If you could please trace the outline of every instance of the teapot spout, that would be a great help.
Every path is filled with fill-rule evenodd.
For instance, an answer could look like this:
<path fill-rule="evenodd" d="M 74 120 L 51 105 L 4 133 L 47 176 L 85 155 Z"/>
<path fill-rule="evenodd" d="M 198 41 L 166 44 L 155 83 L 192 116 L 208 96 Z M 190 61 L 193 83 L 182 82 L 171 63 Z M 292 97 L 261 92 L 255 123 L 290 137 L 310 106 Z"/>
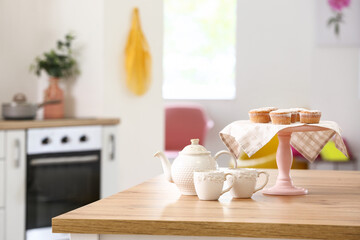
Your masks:
<path fill-rule="evenodd" d="M 158 152 L 154 154 L 154 157 L 158 157 L 161 160 L 162 166 L 164 173 L 165 176 L 168 181 L 173 183 L 174 182 L 172 178 L 171 171 L 171 164 L 163 152 Z"/>

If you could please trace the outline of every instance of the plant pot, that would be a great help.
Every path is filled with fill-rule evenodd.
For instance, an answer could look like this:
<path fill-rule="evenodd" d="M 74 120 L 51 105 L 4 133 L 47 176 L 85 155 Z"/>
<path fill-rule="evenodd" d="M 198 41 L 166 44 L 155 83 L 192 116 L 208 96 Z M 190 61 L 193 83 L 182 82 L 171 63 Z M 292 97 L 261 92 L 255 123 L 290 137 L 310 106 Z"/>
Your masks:
<path fill-rule="evenodd" d="M 59 83 L 59 78 L 50 77 L 49 81 L 49 85 L 47 89 L 45 91 L 44 98 L 44 102 L 49 101 L 55 100 L 59 100 L 62 102 L 57 104 L 49 105 L 44 106 L 44 119 L 56 119 L 63 118 L 64 116 L 64 95 L 63 91 L 59 86 L 58 81 Z"/>

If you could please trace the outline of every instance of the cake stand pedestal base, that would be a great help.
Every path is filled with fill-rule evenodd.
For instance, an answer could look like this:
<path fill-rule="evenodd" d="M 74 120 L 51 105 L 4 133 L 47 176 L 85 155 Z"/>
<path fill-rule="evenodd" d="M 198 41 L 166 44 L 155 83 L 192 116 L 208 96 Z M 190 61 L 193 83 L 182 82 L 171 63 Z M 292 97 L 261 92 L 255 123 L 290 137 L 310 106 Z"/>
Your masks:
<path fill-rule="evenodd" d="M 278 168 L 278 174 L 277 178 L 276 183 L 273 187 L 262 190 L 262 194 L 275 195 L 304 195 L 308 193 L 308 190 L 303 188 L 294 186 L 290 175 L 290 171 L 293 159 L 292 150 L 291 151 L 290 141 L 292 132 L 317 131 L 322 131 L 328 129 L 316 126 L 306 125 L 304 126 L 300 126 L 292 128 L 288 128 L 280 131 L 278 133 L 279 144 L 276 155 L 276 160 Z"/>
<path fill-rule="evenodd" d="M 275 185 L 273 187 L 266 189 L 265 188 L 262 192 L 263 194 L 272 195 L 304 195 L 308 193 L 308 190 L 304 188 L 293 186 L 291 179 L 290 181 L 277 181 Z"/>

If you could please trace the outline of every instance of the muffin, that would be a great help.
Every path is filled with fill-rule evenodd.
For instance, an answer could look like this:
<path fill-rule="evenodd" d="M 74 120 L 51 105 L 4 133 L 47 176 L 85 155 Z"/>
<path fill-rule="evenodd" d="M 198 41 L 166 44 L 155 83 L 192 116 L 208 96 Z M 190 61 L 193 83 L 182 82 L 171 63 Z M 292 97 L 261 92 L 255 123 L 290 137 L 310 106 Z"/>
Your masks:
<path fill-rule="evenodd" d="M 261 107 L 263 108 L 259 108 L 262 109 L 268 110 L 271 111 L 269 112 L 274 111 L 279 109 L 276 107 Z"/>
<path fill-rule="evenodd" d="M 299 122 L 300 120 L 300 112 L 304 110 L 308 110 L 304 108 L 292 108 L 289 110 L 297 112 L 295 113 L 296 117 L 296 122 Z M 293 118 L 292 121 L 293 123 Z"/>
<path fill-rule="evenodd" d="M 319 123 L 320 121 L 321 116 L 321 112 L 318 110 L 302 110 L 300 113 L 300 122 L 303 123 L 312 124 Z"/>
<path fill-rule="evenodd" d="M 270 122 L 270 118 L 269 114 L 272 110 L 273 111 L 278 109 L 274 107 L 262 107 L 264 108 L 253 109 L 249 111 L 249 117 L 251 122 L 256 123 L 266 123 Z"/>
<path fill-rule="evenodd" d="M 269 115 L 270 115 L 272 123 L 274 124 L 281 125 L 286 125 L 291 124 L 291 119 L 292 111 L 291 111 L 287 109 L 278 109 L 280 110 L 272 111 L 271 111 Z"/>
<path fill-rule="evenodd" d="M 291 123 L 295 123 L 296 122 L 299 115 L 299 112 L 295 110 L 289 109 L 289 110 L 291 113 Z"/>

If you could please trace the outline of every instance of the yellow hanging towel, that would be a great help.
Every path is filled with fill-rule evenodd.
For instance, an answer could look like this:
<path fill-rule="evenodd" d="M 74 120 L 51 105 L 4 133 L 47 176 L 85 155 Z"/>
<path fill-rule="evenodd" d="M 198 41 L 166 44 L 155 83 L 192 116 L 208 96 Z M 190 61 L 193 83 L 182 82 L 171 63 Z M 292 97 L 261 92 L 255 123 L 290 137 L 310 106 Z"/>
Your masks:
<path fill-rule="evenodd" d="M 125 50 L 125 60 L 126 80 L 126 84 L 130 91 L 139 96 L 144 94 L 149 88 L 151 80 L 151 57 L 148 43 L 142 31 L 140 21 L 138 8 L 134 8 L 132 16 L 132 22 L 130 31 L 128 37 Z"/>

